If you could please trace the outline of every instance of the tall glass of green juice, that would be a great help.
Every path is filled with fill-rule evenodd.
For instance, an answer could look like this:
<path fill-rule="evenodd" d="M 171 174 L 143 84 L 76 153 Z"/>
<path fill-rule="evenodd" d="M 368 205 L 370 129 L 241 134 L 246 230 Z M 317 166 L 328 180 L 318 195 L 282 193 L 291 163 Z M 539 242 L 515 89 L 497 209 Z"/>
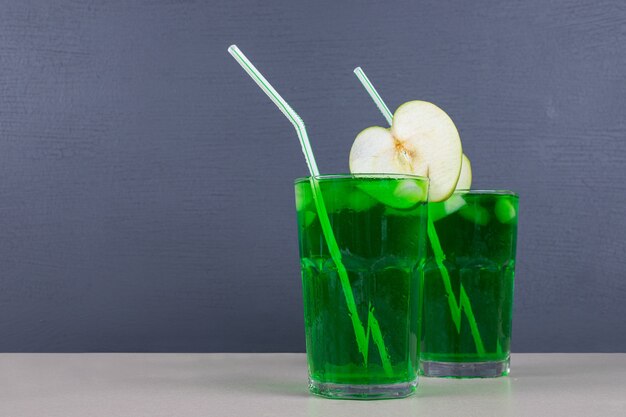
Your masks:
<path fill-rule="evenodd" d="M 509 369 L 517 226 L 518 196 L 510 191 L 457 191 L 447 201 L 429 204 L 430 216 L 435 229 L 438 242 L 431 241 L 423 279 L 420 363 L 420 374 L 428 376 L 455 377 L 492 377 L 508 375 Z M 437 258 L 436 248 L 440 248 L 446 259 Z M 446 286 L 450 287 L 453 299 L 450 294 Z"/>
<path fill-rule="evenodd" d="M 420 290 L 426 258 L 427 196 L 428 182 L 425 178 L 407 175 L 360 174 L 356 175 L 334 175 L 317 177 L 320 193 L 341 255 L 340 266 L 329 252 L 312 192 L 312 184 L 309 178 L 297 179 L 295 185 L 304 305 L 305 328 L 310 392 L 332 398 L 356 398 L 367 399 L 404 397 L 411 394 L 417 385 L 420 320 Z M 345 268 L 348 283 L 343 280 L 337 268 Z"/>

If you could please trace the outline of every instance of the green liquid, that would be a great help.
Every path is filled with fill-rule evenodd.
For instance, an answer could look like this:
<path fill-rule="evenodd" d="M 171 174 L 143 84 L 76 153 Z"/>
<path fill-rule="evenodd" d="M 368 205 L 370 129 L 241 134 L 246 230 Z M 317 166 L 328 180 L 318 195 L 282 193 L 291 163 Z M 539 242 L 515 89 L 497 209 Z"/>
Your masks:
<path fill-rule="evenodd" d="M 323 383 L 363 385 L 402 383 L 416 380 L 418 367 L 419 323 L 419 287 L 422 279 L 426 253 L 426 236 L 427 204 L 394 201 L 393 192 L 401 180 L 393 179 L 349 179 L 320 180 L 320 186 L 334 234 L 342 256 L 342 262 L 347 271 L 359 318 L 365 330 L 367 341 L 365 352 L 359 351 L 353 326 L 335 265 L 328 252 L 312 199 L 310 183 L 306 181 L 296 183 L 307 354 L 310 379 Z M 388 366 L 384 366 L 381 355 L 386 354 Z"/>
<path fill-rule="evenodd" d="M 429 245 L 429 255 L 424 274 L 422 309 L 421 360 L 441 362 L 479 362 L 508 360 L 510 352 L 517 218 L 518 199 L 515 195 L 458 193 L 465 201 L 465 205 L 453 213 L 443 217 L 437 215 L 442 209 L 444 203 L 431 203 L 430 212 L 446 259 L 444 264 L 449 272 L 453 295 L 459 303 L 462 286 L 467 294 L 484 349 L 481 353 L 471 330 L 466 310 L 462 306 L 459 330 L 454 322 L 440 271 L 434 259 L 432 250 Z"/>

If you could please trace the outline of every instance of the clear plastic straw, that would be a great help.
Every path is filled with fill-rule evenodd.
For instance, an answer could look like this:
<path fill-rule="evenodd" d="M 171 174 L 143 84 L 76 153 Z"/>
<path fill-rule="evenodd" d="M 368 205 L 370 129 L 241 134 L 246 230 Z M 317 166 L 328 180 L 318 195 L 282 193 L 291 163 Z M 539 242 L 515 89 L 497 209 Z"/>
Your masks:
<path fill-rule="evenodd" d="M 393 117 L 391 112 L 380 96 L 375 88 L 360 66 L 354 69 L 355 74 L 365 88 L 368 93 L 380 111 L 387 121 L 387 122 L 391 126 Z"/>
<path fill-rule="evenodd" d="M 313 196 L 323 234 L 327 244 L 331 257 L 335 263 L 356 337 L 357 346 L 367 365 L 368 359 L 369 334 L 372 334 L 373 340 L 378 349 L 384 370 L 388 375 L 392 375 L 392 369 L 388 354 L 376 319 L 370 321 L 369 316 L 373 317 L 373 311 L 370 310 L 368 317 L 367 334 L 359 317 L 349 279 L 347 271 L 342 262 L 340 251 L 333 232 L 317 178 L 319 173 L 310 144 L 304 123 L 300 117 L 289 105 L 239 49 L 236 45 L 230 45 L 228 51 L 282 112 L 293 125 L 296 130 L 311 175 L 310 179 Z"/>
<path fill-rule="evenodd" d="M 476 347 L 477 351 L 480 355 L 485 354 L 484 345 L 474 316 L 470 301 L 462 284 L 460 286 L 460 303 L 457 303 L 456 298 L 452 290 L 451 282 L 448 270 L 444 265 L 445 255 L 442 248 L 433 222 L 429 215 L 427 232 L 432 248 L 436 263 L 441 273 L 444 286 L 448 296 L 447 298 L 451 312 L 452 319 L 458 332 L 460 332 L 461 318 L 461 312 L 465 311 Z M 392 125 L 393 115 L 369 79 L 365 74 L 361 67 L 357 67 L 353 71 L 387 121 L 389 125 Z"/>

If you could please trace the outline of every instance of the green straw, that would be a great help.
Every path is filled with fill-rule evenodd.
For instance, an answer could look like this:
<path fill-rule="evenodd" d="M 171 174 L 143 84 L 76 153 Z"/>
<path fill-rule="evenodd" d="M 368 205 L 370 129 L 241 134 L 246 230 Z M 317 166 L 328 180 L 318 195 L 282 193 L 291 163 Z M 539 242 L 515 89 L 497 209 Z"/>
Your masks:
<path fill-rule="evenodd" d="M 239 49 L 236 45 L 230 45 L 228 51 L 294 126 L 296 130 L 311 175 L 310 180 L 314 200 L 323 234 L 327 244 L 330 255 L 337 268 L 337 270 L 351 320 L 353 325 L 358 349 L 367 366 L 370 328 L 373 340 L 379 351 L 380 356 L 384 371 L 388 375 L 392 375 L 392 369 L 390 361 L 377 320 L 373 317 L 373 309 L 369 310 L 368 319 L 367 334 L 359 317 L 353 293 L 351 288 L 347 271 L 342 262 L 340 250 L 334 235 L 323 199 L 318 179 L 319 173 L 310 144 L 304 123 L 300 117 L 289 105 Z"/>
<path fill-rule="evenodd" d="M 473 312 L 470 301 L 462 284 L 460 284 L 460 303 L 457 303 L 456 298 L 453 293 L 449 273 L 444 264 L 445 256 L 438 237 L 432 218 L 429 215 L 427 232 L 435 258 L 435 261 L 441 273 L 444 287 L 448 295 L 448 301 L 451 312 L 452 319 L 458 332 L 460 333 L 461 317 L 461 310 L 465 311 L 478 354 L 482 355 L 486 353 Z M 391 112 L 382 99 L 378 92 L 360 67 L 356 67 L 354 72 L 390 126 L 392 124 L 393 116 Z"/>

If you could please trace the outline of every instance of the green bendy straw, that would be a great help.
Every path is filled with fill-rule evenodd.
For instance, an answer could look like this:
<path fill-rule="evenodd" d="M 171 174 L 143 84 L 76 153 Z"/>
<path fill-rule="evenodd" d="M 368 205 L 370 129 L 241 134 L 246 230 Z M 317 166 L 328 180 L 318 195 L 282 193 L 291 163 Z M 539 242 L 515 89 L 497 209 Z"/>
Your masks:
<path fill-rule="evenodd" d="M 478 353 L 482 355 L 485 351 L 481 336 L 472 310 L 470 301 L 461 282 L 460 289 L 459 304 L 457 302 L 452 289 L 449 273 L 444 265 L 445 255 L 442 248 L 433 222 L 429 215 L 427 232 L 435 258 L 435 261 L 441 273 L 445 289 L 448 295 L 448 301 L 451 312 L 452 318 L 458 332 L 460 332 L 461 318 L 461 310 L 465 311 L 476 347 Z M 393 116 L 391 112 L 382 99 L 373 85 L 360 67 L 356 67 L 354 72 L 390 126 L 392 124 Z"/>
<path fill-rule="evenodd" d="M 239 49 L 236 45 L 230 45 L 228 51 L 294 126 L 301 144 L 304 155 L 311 175 L 310 180 L 313 197 L 323 234 L 333 261 L 335 263 L 351 320 L 353 325 L 358 349 L 364 359 L 364 363 L 368 364 L 368 357 L 369 335 L 371 334 L 374 342 L 378 349 L 385 374 L 392 375 L 392 370 L 390 361 L 378 323 L 374 316 L 371 307 L 368 315 L 367 334 L 359 317 L 349 279 L 347 271 L 342 262 L 340 251 L 332 229 L 323 199 L 318 179 L 319 173 L 310 144 L 304 123 L 300 117 L 289 105 Z"/>

